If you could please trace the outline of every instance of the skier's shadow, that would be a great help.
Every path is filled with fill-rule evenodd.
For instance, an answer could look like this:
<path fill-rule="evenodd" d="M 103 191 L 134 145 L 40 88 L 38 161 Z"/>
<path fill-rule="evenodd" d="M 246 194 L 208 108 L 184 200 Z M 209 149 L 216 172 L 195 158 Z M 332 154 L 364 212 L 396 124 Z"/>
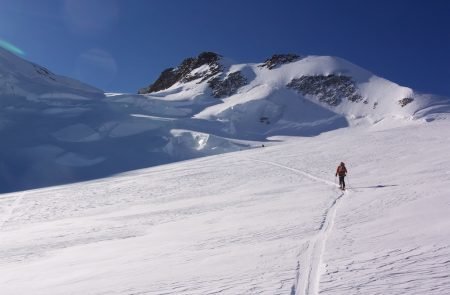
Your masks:
<path fill-rule="evenodd" d="M 393 187 L 399 186 L 400 185 L 392 184 L 390 185 L 377 185 L 373 186 L 359 187 L 353 187 L 351 188 L 358 189 L 376 189 L 380 188 Z"/>

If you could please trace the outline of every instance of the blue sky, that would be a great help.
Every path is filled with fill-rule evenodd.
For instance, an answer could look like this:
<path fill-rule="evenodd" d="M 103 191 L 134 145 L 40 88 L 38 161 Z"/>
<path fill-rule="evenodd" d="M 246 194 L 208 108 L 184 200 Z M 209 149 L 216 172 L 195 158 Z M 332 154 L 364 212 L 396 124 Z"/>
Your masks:
<path fill-rule="evenodd" d="M 339 56 L 397 83 L 425 92 L 450 96 L 450 1 L 381 0 L 377 1 L 349 0 L 221 0 L 0 0 L 0 40 L 8 42 L 25 52 L 25 58 L 42 65 L 57 73 L 76 78 L 108 91 L 133 92 L 155 80 L 163 69 L 178 65 L 184 58 L 197 55 L 203 51 L 214 51 L 240 62 L 260 62 L 276 53 L 289 53 Z"/>

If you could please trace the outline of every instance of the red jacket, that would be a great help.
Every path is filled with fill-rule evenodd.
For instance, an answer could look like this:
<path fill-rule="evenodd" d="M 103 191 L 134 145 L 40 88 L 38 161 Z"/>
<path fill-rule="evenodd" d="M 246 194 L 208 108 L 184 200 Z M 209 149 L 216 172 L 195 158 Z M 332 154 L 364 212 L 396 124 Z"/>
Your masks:
<path fill-rule="evenodd" d="M 347 172 L 347 170 L 345 166 L 343 166 L 339 165 L 337 168 L 336 175 L 342 176 L 346 176 Z"/>

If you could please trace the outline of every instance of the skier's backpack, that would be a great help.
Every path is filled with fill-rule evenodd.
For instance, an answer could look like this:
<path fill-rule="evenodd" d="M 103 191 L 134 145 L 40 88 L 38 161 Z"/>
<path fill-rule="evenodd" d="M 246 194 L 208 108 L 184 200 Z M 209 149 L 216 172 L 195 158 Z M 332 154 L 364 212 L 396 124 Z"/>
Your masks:
<path fill-rule="evenodd" d="M 347 171 L 345 166 L 343 165 L 339 165 L 341 166 L 338 166 L 337 170 L 337 174 L 340 176 L 345 176 L 345 175 Z"/>

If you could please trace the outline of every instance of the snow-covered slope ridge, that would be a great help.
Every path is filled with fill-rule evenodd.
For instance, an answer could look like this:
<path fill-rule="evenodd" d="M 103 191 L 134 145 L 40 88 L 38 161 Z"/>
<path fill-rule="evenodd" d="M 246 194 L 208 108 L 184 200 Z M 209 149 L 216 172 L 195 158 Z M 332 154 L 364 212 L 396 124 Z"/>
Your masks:
<path fill-rule="evenodd" d="M 36 64 L 28 62 L 17 56 L 1 48 L 0 49 L 0 95 L 3 97 L 7 95 L 16 96 L 23 96 L 30 100 L 67 98 L 68 99 L 89 99 L 95 97 L 102 97 L 104 93 L 100 90 L 80 82 L 76 80 L 54 74 L 47 69 Z"/>
<path fill-rule="evenodd" d="M 105 93 L 80 82 L 53 74 L 46 69 L 0 49 L 0 135 L 3 140 L 0 149 L 0 188 L 2 192 L 102 177 L 115 173 L 197 157 L 235 151 L 255 146 L 275 135 L 314 136 L 323 132 L 354 125 L 372 125 L 386 120 L 403 121 L 444 118 L 449 110 L 449 99 L 423 95 L 378 77 L 344 60 L 332 57 L 285 55 L 276 55 L 259 64 L 238 64 L 215 53 L 205 52 L 196 57 L 184 60 L 178 67 L 165 70 L 154 84 L 140 90 L 141 94 Z"/>

